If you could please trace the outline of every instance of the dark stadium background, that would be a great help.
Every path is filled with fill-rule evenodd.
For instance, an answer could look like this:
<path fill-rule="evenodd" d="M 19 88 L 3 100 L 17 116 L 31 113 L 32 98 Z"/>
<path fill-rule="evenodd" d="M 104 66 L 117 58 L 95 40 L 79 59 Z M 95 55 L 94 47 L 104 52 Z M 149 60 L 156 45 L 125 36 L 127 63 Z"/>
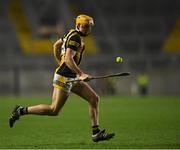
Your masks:
<path fill-rule="evenodd" d="M 0 134 L 0 148 L 180 148 L 180 122 L 179 118 L 180 98 L 180 11 L 180 0 L 69 0 L 0 0 Z M 10 130 L 8 126 L 8 118 L 15 104 L 21 104 L 27 106 L 42 103 L 51 103 L 53 73 L 57 66 L 53 56 L 53 44 L 57 39 L 62 37 L 70 28 L 74 28 L 75 17 L 81 13 L 93 16 L 95 25 L 90 36 L 85 39 L 86 45 L 86 51 L 81 66 L 83 70 L 91 75 L 101 75 L 122 72 L 131 72 L 130 77 L 114 78 L 103 80 L 95 80 L 90 83 L 101 97 L 102 125 L 115 131 L 117 137 L 109 143 L 107 142 L 100 144 L 94 145 L 89 137 L 90 133 L 89 123 L 85 124 L 88 120 L 87 105 L 84 101 L 78 101 L 78 97 L 73 96 L 69 99 L 76 101 L 69 101 L 61 117 L 57 119 L 47 117 L 43 118 L 31 116 L 21 119 L 14 128 Z M 139 96 L 139 76 L 145 73 L 148 79 L 146 96 Z M 123 63 L 116 63 L 114 59 L 119 56 L 123 58 Z M 79 134 L 75 139 L 74 136 L 77 130 Z M 72 114 L 76 115 L 75 119 Z"/>
<path fill-rule="evenodd" d="M 0 0 L 0 148 L 37 149 L 83 148 L 87 149 L 138 148 L 136 149 L 147 148 L 166 148 L 180 148 L 180 68 L 180 0 L 67 0 Z M 53 56 L 53 43 L 71 28 L 75 27 L 74 26 L 75 17 L 81 13 L 93 16 L 95 24 L 92 34 L 84 40 L 86 44 L 86 50 L 82 61 L 81 68 L 87 73 L 91 75 L 101 75 L 122 72 L 130 72 L 131 76 L 101 80 L 95 80 L 90 83 L 100 96 L 100 129 L 104 128 L 111 132 L 115 132 L 116 136 L 110 141 L 99 143 L 93 143 L 91 137 L 91 128 L 87 103 L 80 98 L 72 94 L 63 109 L 57 117 L 46 117 L 29 115 L 21 118 L 16 123 L 14 127 L 10 129 L 8 123 L 8 119 L 15 105 L 30 106 L 44 103 L 51 104 L 52 85 L 53 73 L 57 66 Z M 144 96 L 140 96 L 139 88 L 141 84 L 145 84 L 147 91 Z M 123 63 L 115 63 L 115 57 L 123 57 Z"/>
<path fill-rule="evenodd" d="M 0 95 L 20 95 L 33 94 L 38 95 L 45 94 L 49 94 L 52 87 L 52 79 L 54 70 L 57 66 L 53 58 L 52 46 L 54 42 L 70 29 L 74 27 L 74 18 L 79 14 L 84 13 L 90 15 L 94 18 L 95 24 L 92 36 L 87 41 L 87 50 L 85 54 L 85 58 L 81 66 L 86 72 L 92 75 L 98 75 L 119 72 L 128 71 L 132 73 L 131 77 L 118 80 L 110 84 L 115 89 L 114 94 L 137 94 L 137 75 L 144 72 L 149 76 L 149 94 L 158 95 L 179 95 L 180 91 L 180 75 L 179 70 L 180 60 L 179 56 L 180 48 L 180 17 L 179 19 L 180 4 L 179 0 L 113 0 L 112 2 L 101 0 L 96 1 L 66 0 L 13 0 L 0 0 L 0 52 Z M 99 93 L 108 94 L 107 84 L 107 80 L 92 82 Z M 123 57 L 124 62 L 119 64 L 115 63 L 115 56 Z"/>

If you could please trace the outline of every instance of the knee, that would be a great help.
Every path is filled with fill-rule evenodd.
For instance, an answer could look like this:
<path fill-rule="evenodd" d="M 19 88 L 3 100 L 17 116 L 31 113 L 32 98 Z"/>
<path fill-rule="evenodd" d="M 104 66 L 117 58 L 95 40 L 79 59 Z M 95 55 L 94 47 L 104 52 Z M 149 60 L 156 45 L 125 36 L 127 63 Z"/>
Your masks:
<path fill-rule="evenodd" d="M 98 95 L 95 95 L 94 100 L 95 98 L 96 103 L 99 103 L 100 99 Z"/>
<path fill-rule="evenodd" d="M 57 116 L 59 114 L 59 110 L 54 106 L 51 105 L 50 108 L 51 108 L 51 112 L 50 115 L 53 116 Z"/>
<path fill-rule="evenodd" d="M 100 100 L 99 96 L 98 95 L 94 95 L 92 98 L 92 100 L 91 100 L 94 107 L 97 107 Z"/>

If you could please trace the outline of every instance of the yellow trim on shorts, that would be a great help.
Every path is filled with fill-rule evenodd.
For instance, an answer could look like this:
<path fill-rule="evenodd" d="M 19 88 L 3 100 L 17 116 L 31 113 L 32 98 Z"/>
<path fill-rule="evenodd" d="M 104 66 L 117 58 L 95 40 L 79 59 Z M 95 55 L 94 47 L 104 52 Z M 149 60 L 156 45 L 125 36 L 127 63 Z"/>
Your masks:
<path fill-rule="evenodd" d="M 53 85 L 55 87 L 61 90 L 68 92 L 72 91 L 71 90 L 72 85 L 68 83 L 66 83 L 67 79 L 66 77 L 62 76 L 60 76 L 57 74 L 59 77 L 55 78 L 56 74 L 54 74 Z"/>
<path fill-rule="evenodd" d="M 69 92 L 69 90 L 68 90 L 63 87 L 56 84 L 53 84 L 53 87 L 58 88 L 56 89 L 62 90 L 66 92 Z"/>
<path fill-rule="evenodd" d="M 61 90 L 63 90 L 67 92 L 70 92 L 70 86 L 65 83 L 64 84 L 64 79 L 63 77 L 61 81 L 57 80 L 52 82 L 54 82 L 53 85 L 55 87 Z"/>

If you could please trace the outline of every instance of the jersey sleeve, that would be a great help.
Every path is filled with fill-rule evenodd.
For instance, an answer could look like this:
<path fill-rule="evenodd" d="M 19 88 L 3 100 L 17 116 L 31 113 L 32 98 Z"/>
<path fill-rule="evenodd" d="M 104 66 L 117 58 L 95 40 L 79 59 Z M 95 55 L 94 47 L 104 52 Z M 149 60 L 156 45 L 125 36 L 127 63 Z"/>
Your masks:
<path fill-rule="evenodd" d="M 81 43 L 81 41 L 80 37 L 76 34 L 72 36 L 72 38 L 71 36 L 67 42 L 67 48 L 71 48 L 72 50 L 77 51 L 77 50 Z"/>

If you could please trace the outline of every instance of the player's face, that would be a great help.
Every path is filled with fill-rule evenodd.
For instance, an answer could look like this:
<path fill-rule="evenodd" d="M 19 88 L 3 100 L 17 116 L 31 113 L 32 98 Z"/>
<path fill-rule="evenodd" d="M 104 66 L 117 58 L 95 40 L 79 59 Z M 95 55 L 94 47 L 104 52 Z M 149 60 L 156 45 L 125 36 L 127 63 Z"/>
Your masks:
<path fill-rule="evenodd" d="M 80 25 L 79 27 L 79 31 L 85 35 L 86 36 L 90 34 L 91 32 L 92 25 L 87 25 L 89 24 L 85 25 Z"/>

